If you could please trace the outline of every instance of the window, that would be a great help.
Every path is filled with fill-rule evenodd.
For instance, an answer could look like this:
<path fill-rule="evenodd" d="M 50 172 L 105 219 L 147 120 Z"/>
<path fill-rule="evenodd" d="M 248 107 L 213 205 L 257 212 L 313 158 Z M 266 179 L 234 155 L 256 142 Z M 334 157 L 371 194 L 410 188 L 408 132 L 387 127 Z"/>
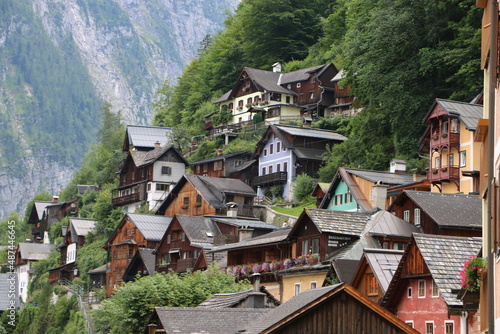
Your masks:
<path fill-rule="evenodd" d="M 451 153 L 449 155 L 449 166 L 452 167 L 454 166 L 454 155 L 455 154 Z"/>
<path fill-rule="evenodd" d="M 432 297 L 437 297 L 439 296 L 439 292 L 438 287 L 435 281 L 433 279 L 432 284 Z"/>
<path fill-rule="evenodd" d="M 280 172 L 281 170 L 281 164 L 278 163 L 277 166 L 277 168 L 276 172 Z"/>
<path fill-rule="evenodd" d="M 217 171 L 222 170 L 223 162 L 222 160 L 218 160 L 220 161 L 215 161 L 214 164 L 214 171 Z"/>
<path fill-rule="evenodd" d="M 445 322 L 445 334 L 454 334 L 454 323 L 452 322 Z"/>
<path fill-rule="evenodd" d="M 184 197 L 183 200 L 183 204 L 185 205 L 189 205 L 189 197 Z"/>
<path fill-rule="evenodd" d="M 286 96 L 286 104 L 290 104 L 290 100 L 291 102 L 290 97 L 290 96 Z"/>
<path fill-rule="evenodd" d="M 405 322 L 410 328 L 414 328 L 414 324 L 412 320 L 408 320 L 410 321 L 405 321 Z"/>
<path fill-rule="evenodd" d="M 421 279 L 422 280 L 418 280 L 418 297 L 421 298 L 425 298 L 425 282 L 426 284 L 425 280 Z"/>
<path fill-rule="evenodd" d="M 317 285 L 317 282 L 311 282 L 310 285 L 311 290 L 312 289 L 316 289 Z"/>
<path fill-rule="evenodd" d="M 348 191 L 345 195 L 345 203 L 351 203 L 352 201 L 352 195 L 349 189 Z"/>
<path fill-rule="evenodd" d="M 314 92 L 310 92 L 310 98 L 312 101 L 315 97 L 315 93 Z"/>
<path fill-rule="evenodd" d="M 303 240 L 302 243 L 302 255 L 310 254 L 308 253 L 310 252 L 309 245 L 309 239 L 305 240 Z"/>
<path fill-rule="evenodd" d="M 442 124 L 442 132 L 443 134 L 448 132 L 448 121 L 444 121 Z"/>
<path fill-rule="evenodd" d="M 295 285 L 294 296 L 297 296 L 299 293 L 300 295 L 301 285 L 300 283 L 296 283 Z"/>
<path fill-rule="evenodd" d="M 342 194 L 336 194 L 335 197 L 335 205 L 342 205 Z"/>
<path fill-rule="evenodd" d="M 412 288 L 410 287 L 408 287 L 407 293 L 407 297 L 410 298 L 412 298 Z"/>
<path fill-rule="evenodd" d="M 183 235 L 184 233 L 180 230 L 175 230 L 177 231 L 172 231 L 171 236 L 171 240 L 182 240 L 184 238 Z"/>
<path fill-rule="evenodd" d="M 410 210 L 404 210 L 403 215 L 403 219 L 407 222 L 411 221 L 410 220 Z"/>
<path fill-rule="evenodd" d="M 300 82 L 296 84 L 296 87 L 299 88 L 301 87 L 301 83 Z"/>
<path fill-rule="evenodd" d="M 147 191 L 150 192 L 151 190 L 151 186 L 152 188 L 151 183 L 148 183 L 147 186 Z"/>
<path fill-rule="evenodd" d="M 167 184 L 163 184 L 157 183 L 156 186 L 156 190 L 159 191 L 169 191 L 170 186 Z"/>
<path fill-rule="evenodd" d="M 272 174 L 273 172 L 273 165 L 269 165 L 271 166 L 268 166 L 269 174 Z"/>
<path fill-rule="evenodd" d="M 272 155 L 274 152 L 274 144 L 270 144 L 269 150 L 269 154 Z"/>
<path fill-rule="evenodd" d="M 162 166 L 161 173 L 163 175 L 171 175 L 171 167 L 166 166 Z"/>
<path fill-rule="evenodd" d="M 264 149 L 264 156 L 267 156 L 267 149 Z"/>
<path fill-rule="evenodd" d="M 286 151 L 286 145 L 285 147 L 284 143 L 282 143 L 282 151 Z"/>
<path fill-rule="evenodd" d="M 437 168 L 440 168 L 440 157 L 438 156 L 436 157 L 435 158 L 435 166 L 433 167 Z"/>
<path fill-rule="evenodd" d="M 208 168 L 208 164 L 203 164 L 203 172 L 207 172 Z"/>
<path fill-rule="evenodd" d="M 425 334 L 433 334 L 434 332 L 434 326 L 433 322 L 426 322 L 425 325 Z"/>
<path fill-rule="evenodd" d="M 312 140 L 309 138 L 305 138 L 304 141 L 304 147 L 309 148 L 312 146 Z"/>
<path fill-rule="evenodd" d="M 266 175 L 266 167 L 262 167 L 262 174 L 260 175 Z"/>
<path fill-rule="evenodd" d="M 284 165 L 283 170 L 285 172 L 287 172 L 288 168 L 287 167 L 288 163 L 286 162 L 284 162 L 283 167 Z"/>
<path fill-rule="evenodd" d="M 465 167 L 466 165 L 466 151 L 460 151 L 460 155 L 459 160 L 460 167 Z"/>
<path fill-rule="evenodd" d="M 317 238 L 312 240 L 312 254 L 318 254 L 319 252 L 319 238 Z"/>
<path fill-rule="evenodd" d="M 129 237 L 134 236 L 135 234 L 135 232 L 136 228 L 134 227 L 130 228 L 127 228 L 126 231 L 126 236 Z"/>
<path fill-rule="evenodd" d="M 365 292 L 367 296 L 374 296 L 378 295 L 378 284 L 375 276 L 373 273 L 369 273 L 366 275 Z"/>
<path fill-rule="evenodd" d="M 196 204 L 201 204 L 202 202 L 202 196 L 198 194 L 196 198 Z"/>
<path fill-rule="evenodd" d="M 421 225 L 421 212 L 419 208 L 415 208 L 414 211 L 414 224 L 416 227 L 420 227 Z"/>
<path fill-rule="evenodd" d="M 277 142 L 276 145 L 276 153 L 279 153 L 280 151 L 281 146 L 281 142 Z"/>
<path fill-rule="evenodd" d="M 171 241 L 171 234 L 168 234 L 167 237 L 167 243 L 168 245 Z"/>

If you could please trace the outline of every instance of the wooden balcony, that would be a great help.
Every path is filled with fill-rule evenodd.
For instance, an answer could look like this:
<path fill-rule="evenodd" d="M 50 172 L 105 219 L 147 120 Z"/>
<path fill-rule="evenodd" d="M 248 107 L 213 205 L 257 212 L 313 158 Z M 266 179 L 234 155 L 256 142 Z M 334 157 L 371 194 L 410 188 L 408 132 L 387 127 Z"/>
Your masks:
<path fill-rule="evenodd" d="M 460 178 L 460 171 L 459 167 L 452 167 L 444 166 L 440 168 L 433 168 L 429 171 L 427 176 L 431 183 L 436 183 L 451 182 L 458 181 Z"/>
<path fill-rule="evenodd" d="M 127 205 L 133 203 L 144 201 L 146 198 L 146 181 L 143 182 L 132 184 L 128 186 L 124 186 L 113 190 L 112 197 L 112 204 L 118 206 L 122 206 Z M 125 196 L 124 193 L 128 193 Z"/>
<path fill-rule="evenodd" d="M 112 204 L 117 206 L 121 206 L 141 201 L 141 195 L 140 193 L 136 193 L 134 194 L 130 194 L 130 195 L 114 197 L 112 200 Z"/>
<path fill-rule="evenodd" d="M 175 272 L 184 272 L 193 268 L 195 264 L 197 259 L 195 258 L 190 258 L 186 259 L 178 259 L 176 263 L 172 263 L 170 266 L 171 269 Z"/>
<path fill-rule="evenodd" d="M 451 133 L 436 134 L 431 136 L 430 144 L 431 148 L 434 147 L 441 147 L 445 146 L 450 147 L 459 147 L 460 143 L 460 133 L 449 132 Z"/>
<path fill-rule="evenodd" d="M 275 172 L 277 173 L 268 174 L 260 176 L 255 177 L 253 180 L 253 185 L 256 186 L 267 186 L 276 184 L 285 183 L 287 182 L 287 172 Z"/>

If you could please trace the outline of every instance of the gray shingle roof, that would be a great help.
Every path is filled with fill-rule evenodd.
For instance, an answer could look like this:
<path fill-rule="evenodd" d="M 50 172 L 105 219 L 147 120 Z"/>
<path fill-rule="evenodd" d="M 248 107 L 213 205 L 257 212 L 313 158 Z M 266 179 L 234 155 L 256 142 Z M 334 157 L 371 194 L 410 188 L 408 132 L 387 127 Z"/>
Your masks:
<path fill-rule="evenodd" d="M 478 120 L 483 117 L 483 106 L 481 105 L 474 104 L 463 102 L 454 101 L 441 99 L 436 99 L 436 103 L 440 105 L 448 114 L 457 114 L 461 122 L 463 122 L 467 129 L 471 130 L 475 130 L 477 126 Z"/>
<path fill-rule="evenodd" d="M 282 242 L 286 240 L 291 229 L 292 228 L 281 228 L 276 230 L 258 237 L 218 247 L 213 249 L 211 252 L 217 252 L 243 248 L 251 247 L 259 245 L 264 245 Z"/>
<path fill-rule="evenodd" d="M 16 274 L 10 274 L 4 273 L 6 274 L 0 274 L 0 311 L 4 311 L 8 309 L 10 305 L 12 299 L 15 303 L 16 308 L 18 303 L 17 293 L 13 294 L 16 296 L 13 299 L 9 298 L 11 283 L 15 283 L 15 291 L 18 291 L 17 283 L 18 279 Z M 14 277 L 14 280 L 11 280 L 12 276 Z"/>
<path fill-rule="evenodd" d="M 347 138 L 340 134 L 330 130 L 311 128 L 291 126 L 281 125 L 276 125 L 276 128 L 280 129 L 280 130 L 293 136 L 300 137 L 304 137 L 324 139 L 341 141 L 345 141 Z"/>
<path fill-rule="evenodd" d="M 241 180 L 228 178 L 219 178 L 204 176 L 200 176 L 192 174 L 186 174 L 184 176 L 210 205 L 215 208 L 222 209 L 226 208 L 224 199 L 226 194 L 230 194 L 256 197 L 255 191 Z"/>
<path fill-rule="evenodd" d="M 77 187 L 78 193 L 83 195 L 87 190 L 90 191 L 98 191 L 99 189 L 100 188 L 96 185 L 77 185 Z"/>
<path fill-rule="evenodd" d="M 376 277 L 383 291 L 387 291 L 387 289 L 398 266 L 404 251 L 400 250 L 378 249 L 364 249 L 364 255 L 368 263 Z"/>
<path fill-rule="evenodd" d="M 473 237 L 460 237 L 420 234 L 415 233 L 414 237 L 416 244 L 422 255 L 427 266 L 428 267 L 435 282 L 446 303 L 450 306 L 455 305 L 462 305 L 462 303 L 457 297 L 457 292 L 451 292 L 461 289 L 461 280 L 459 273 L 463 268 L 464 262 L 472 256 L 477 256 L 482 246 L 482 239 Z"/>
<path fill-rule="evenodd" d="M 134 125 L 127 125 L 126 132 L 127 130 L 129 145 L 133 145 L 135 147 L 148 147 L 153 148 L 156 142 L 160 142 L 160 146 L 165 146 L 168 140 L 167 135 L 171 132 L 171 128 L 165 127 L 142 126 Z"/>
<path fill-rule="evenodd" d="M 44 211 L 46 207 L 52 205 L 56 203 L 57 202 L 47 201 L 35 201 L 34 203 L 35 209 L 39 219 L 41 219 L 43 216 Z"/>
<path fill-rule="evenodd" d="M 49 254 L 55 247 L 53 244 L 33 243 L 19 243 L 18 248 L 19 246 L 21 258 L 24 260 L 29 260 L 33 261 L 42 260 L 48 258 Z"/>
<path fill-rule="evenodd" d="M 218 221 L 227 224 L 240 227 L 244 227 L 260 229 L 264 229 L 275 230 L 280 228 L 278 227 L 261 221 L 257 219 L 251 219 L 245 218 L 241 219 L 233 218 L 222 218 L 216 217 L 218 218 L 213 218 L 214 221 Z"/>
<path fill-rule="evenodd" d="M 243 71 L 246 71 L 251 79 L 260 91 L 266 90 L 270 92 L 274 92 L 292 95 L 298 95 L 294 91 L 286 89 L 278 84 L 280 77 L 284 74 L 275 72 L 256 69 L 246 67 Z"/>
<path fill-rule="evenodd" d="M 160 321 L 167 333 L 186 334 L 200 333 L 209 334 L 222 334 L 235 333 L 238 329 L 246 326 L 247 324 L 255 322 L 257 318 L 268 312 L 269 309 L 231 308 L 222 308 L 216 309 L 192 307 L 156 307 L 155 311 Z"/>
<path fill-rule="evenodd" d="M 429 215 L 440 227 L 459 227 L 482 228 L 482 208 L 481 199 L 475 195 L 469 195 L 453 194 L 429 192 L 424 192 L 405 190 L 406 195 L 423 211 Z"/>
<path fill-rule="evenodd" d="M 353 212 L 337 211 L 322 209 L 305 209 L 304 212 L 310 217 L 313 222 L 322 233 L 331 233 L 361 236 L 362 233 L 371 217 L 371 215 L 366 213 Z"/>
<path fill-rule="evenodd" d="M 331 263 L 340 282 L 344 282 L 348 283 L 352 282 L 355 273 L 359 263 L 359 259 L 333 259 Z"/>
<path fill-rule="evenodd" d="M 226 293 L 216 294 L 211 297 L 200 304 L 196 307 L 211 308 L 229 308 L 234 307 L 240 305 L 243 301 L 247 299 L 249 295 L 253 292 L 253 289 L 249 289 L 249 290 L 241 292 L 233 293 Z M 266 294 L 267 304 L 271 306 L 277 306 L 281 303 L 262 286 L 259 291 Z"/>
<path fill-rule="evenodd" d="M 413 176 L 408 174 L 405 174 L 386 172 L 358 169 L 348 168 L 344 169 L 349 173 L 355 175 L 375 183 L 379 181 L 383 184 L 394 185 L 400 185 L 414 183 Z"/>
<path fill-rule="evenodd" d="M 162 238 L 172 219 L 171 217 L 156 215 L 145 214 L 127 213 L 127 215 L 143 235 L 145 239 L 149 241 L 160 242 Z"/>
<path fill-rule="evenodd" d="M 373 235 L 384 236 L 392 236 L 405 237 L 410 238 L 414 232 L 421 232 L 421 230 L 413 225 L 399 218 L 387 211 L 383 210 L 376 213 L 373 218 L 373 223 L 368 232 Z"/>
<path fill-rule="evenodd" d="M 246 331 L 244 333 L 248 334 L 259 333 L 298 311 L 312 302 L 340 286 L 341 284 L 336 285 L 307 290 L 299 294 L 276 308 L 272 309 L 266 314 L 261 316 L 261 318 L 251 324 L 249 324 L 245 327 Z"/>
<path fill-rule="evenodd" d="M 78 236 L 84 236 L 87 234 L 95 227 L 96 221 L 92 219 L 82 218 L 70 218 L 69 225 L 70 226 L 72 226 L 75 232 Z"/>
<path fill-rule="evenodd" d="M 210 219 L 202 216 L 195 216 L 183 215 L 177 214 L 176 217 L 178 221 L 186 235 L 192 245 L 203 246 L 209 246 L 213 245 L 213 236 L 220 234 L 220 231 L 212 224 Z M 208 236 L 212 234 L 212 237 Z"/>
<path fill-rule="evenodd" d="M 222 155 L 216 155 L 216 156 L 201 160 L 191 163 L 192 167 L 193 166 L 205 163 L 210 162 L 227 159 L 241 155 L 245 155 L 249 156 L 250 154 L 246 151 L 241 151 L 233 153 Z"/>
<path fill-rule="evenodd" d="M 91 274 L 99 274 L 106 273 L 108 266 L 109 268 L 109 263 L 96 268 L 91 270 L 86 273 Z"/>
<path fill-rule="evenodd" d="M 319 71 L 324 69 L 328 64 L 322 64 L 324 65 L 320 65 L 303 69 L 298 70 L 293 72 L 283 73 L 282 79 L 281 80 L 281 84 L 285 85 L 286 84 L 295 82 L 302 81 L 309 79 L 309 74 L 313 72 Z"/>
<path fill-rule="evenodd" d="M 155 256 L 153 253 L 154 249 L 148 248 L 138 248 L 138 253 L 142 260 L 149 274 L 151 275 L 154 273 L 155 269 Z"/>

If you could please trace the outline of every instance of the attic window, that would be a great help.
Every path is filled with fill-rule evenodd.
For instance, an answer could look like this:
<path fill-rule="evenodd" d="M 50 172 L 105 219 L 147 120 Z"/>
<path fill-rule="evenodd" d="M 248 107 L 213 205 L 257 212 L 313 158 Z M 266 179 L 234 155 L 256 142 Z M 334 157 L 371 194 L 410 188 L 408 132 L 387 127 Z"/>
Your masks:
<path fill-rule="evenodd" d="M 161 173 L 163 175 L 171 175 L 171 167 L 167 166 L 162 166 Z"/>

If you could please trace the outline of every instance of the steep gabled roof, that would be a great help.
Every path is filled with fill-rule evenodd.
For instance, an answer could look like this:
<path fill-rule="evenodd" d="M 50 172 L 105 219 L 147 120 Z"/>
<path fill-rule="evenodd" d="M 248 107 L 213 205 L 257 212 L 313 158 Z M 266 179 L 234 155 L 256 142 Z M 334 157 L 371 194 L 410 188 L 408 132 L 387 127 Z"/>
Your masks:
<path fill-rule="evenodd" d="M 414 233 L 412 241 L 405 251 L 398 267 L 383 299 L 382 305 L 392 307 L 397 301 L 398 296 L 401 294 L 403 281 L 400 277 L 402 272 L 408 263 L 406 259 L 414 247 L 418 248 L 423 260 L 438 288 L 444 300 L 449 307 L 462 307 L 462 302 L 457 296 L 458 292 L 461 288 L 461 278 L 458 273 L 463 269 L 464 262 L 472 257 L 477 256 L 482 246 L 482 239 L 474 237 L 462 237 L 435 235 L 419 233 Z M 423 273 L 417 272 L 409 273 L 417 275 Z"/>
<path fill-rule="evenodd" d="M 244 328 L 247 324 L 252 323 L 263 314 L 267 313 L 269 309 L 263 308 L 258 309 L 248 308 L 219 308 L 215 309 L 198 307 L 156 307 L 153 315 L 153 319 L 157 317 L 166 333 L 186 334 L 199 333 L 215 334 L 234 333 L 240 328 Z"/>
<path fill-rule="evenodd" d="M 172 217 L 162 216 L 147 214 L 128 213 L 126 214 L 138 229 L 143 235 L 146 240 L 150 241 L 159 242 L 162 238 L 172 219 Z"/>
<path fill-rule="evenodd" d="M 131 146 L 138 148 L 147 149 L 153 149 L 156 142 L 159 142 L 161 146 L 165 146 L 168 140 L 167 135 L 171 132 L 171 128 L 165 127 L 144 126 L 136 125 L 127 125 L 126 130 L 125 138 L 123 146 L 124 151 L 128 151 Z"/>
<path fill-rule="evenodd" d="M 201 216 L 193 216 L 183 215 L 177 214 L 175 217 L 181 226 L 192 246 L 205 247 L 211 247 L 213 244 L 213 236 L 221 234 L 217 227 L 212 223 L 211 219 Z"/>
<path fill-rule="evenodd" d="M 321 233 L 329 233 L 342 234 L 356 236 L 360 237 L 371 217 L 371 215 L 366 213 L 353 212 L 337 211 L 321 209 L 313 209 L 309 208 L 304 210 L 297 222 L 298 223 L 304 215 L 307 215 L 316 226 Z M 300 224 L 296 223 L 290 234 L 292 234 Z"/>
<path fill-rule="evenodd" d="M 454 194 L 431 192 L 425 192 L 405 190 L 394 202 L 388 210 L 402 201 L 407 197 L 412 201 L 441 227 L 460 227 L 482 229 L 482 208 L 481 199 L 475 195 L 470 195 Z"/>
<path fill-rule="evenodd" d="M 437 104 L 439 104 L 448 115 L 453 115 L 458 116 L 461 122 L 465 125 L 468 130 L 474 131 L 477 126 L 478 120 L 483 117 L 483 106 L 481 105 L 464 102 L 454 101 L 442 99 L 436 99 L 435 101 L 422 121 L 425 123 L 430 115 Z"/>
<path fill-rule="evenodd" d="M 381 184 L 392 185 L 398 185 L 407 184 L 415 182 L 412 175 L 408 174 L 398 173 L 384 172 L 380 171 L 366 170 L 350 168 L 345 168 L 346 172 L 357 176 L 372 182 L 375 183 L 380 182 Z"/>
<path fill-rule="evenodd" d="M 248 156 L 250 155 L 248 151 L 241 151 L 232 153 L 228 154 L 222 155 L 217 155 L 213 157 L 197 161 L 190 164 L 192 166 L 200 165 L 205 163 L 223 160 L 239 156 Z"/>
<path fill-rule="evenodd" d="M 137 269 L 141 262 L 147 270 L 147 275 L 152 275 L 155 271 L 155 265 L 156 261 L 155 256 L 153 253 L 154 249 L 150 248 L 146 248 L 140 247 L 133 257 L 125 270 L 123 277 L 125 281 L 133 279 L 131 278 L 126 279 L 125 276 L 134 277 L 137 273 Z"/>
<path fill-rule="evenodd" d="M 327 67 L 332 66 L 334 65 L 330 63 L 331 64 L 324 64 L 316 66 L 298 70 L 292 72 L 284 73 L 281 79 L 281 84 L 284 85 L 291 83 L 303 81 L 309 79 L 309 73 L 320 72 L 316 75 L 320 75 L 320 73 L 324 71 Z"/>
<path fill-rule="evenodd" d="M 171 151 L 177 156 L 180 161 L 184 162 L 187 167 L 189 164 L 185 158 L 179 153 L 175 147 L 170 145 L 168 146 L 159 147 L 148 151 L 135 151 L 133 150 L 129 153 L 133 159 L 134 163 L 137 167 L 142 167 L 146 166 L 155 162 L 167 152 Z"/>
<path fill-rule="evenodd" d="M 245 227 L 257 229 L 272 230 L 276 230 L 280 228 L 276 226 L 262 221 L 256 218 L 253 219 L 249 218 L 240 218 L 220 217 L 210 217 L 216 222 L 221 222 L 230 225 L 240 227 Z"/>
<path fill-rule="evenodd" d="M 401 237 L 410 238 L 414 232 L 421 232 L 420 228 L 416 227 L 413 225 L 399 218 L 387 211 L 383 210 L 375 213 L 372 225 L 369 230 L 369 233 L 374 236 L 384 236 Z"/>
<path fill-rule="evenodd" d="M 387 289 L 391 281 L 393 276 L 399 265 L 402 256 L 404 251 L 400 250 L 382 249 L 364 249 L 364 258 L 367 264 L 371 267 L 372 271 L 376 277 L 379 284 L 384 293 Z"/>
<path fill-rule="evenodd" d="M 371 312 L 375 313 L 378 318 L 385 323 L 389 323 L 391 327 L 396 328 L 401 332 L 406 333 L 419 333 L 411 328 L 393 314 L 385 310 L 358 292 L 351 286 L 345 283 L 321 288 L 311 289 L 303 292 L 286 302 L 276 308 L 270 310 L 269 312 L 245 327 L 244 333 L 248 334 L 267 333 L 279 333 L 279 329 L 286 325 L 288 325 L 300 317 L 307 316 L 309 312 L 313 313 L 317 306 L 328 301 L 340 303 L 342 299 L 337 297 L 342 294 L 354 299 L 358 302 L 360 307 Z M 336 321 L 332 322 L 339 324 L 337 329 L 332 329 L 336 332 L 342 332 L 341 328 L 345 328 L 347 323 L 352 325 L 356 323 L 353 318 L 350 321 L 346 319 L 336 318 L 342 316 L 341 307 L 337 308 L 338 314 L 334 315 Z M 349 316 L 357 317 L 352 312 L 348 312 Z M 358 329 L 370 332 L 370 328 Z M 354 327 L 349 327 L 348 331 L 354 330 Z"/>
<path fill-rule="evenodd" d="M 188 181 L 192 185 L 207 203 L 212 207 L 216 209 L 225 209 L 226 207 L 225 199 L 226 195 L 239 195 L 249 197 L 255 197 L 256 195 L 255 191 L 241 180 L 229 178 L 219 178 L 204 176 L 200 176 L 192 174 L 185 174 L 167 196 L 167 197 L 158 210 L 156 214 L 162 214 L 175 197 Z"/>
<path fill-rule="evenodd" d="M 97 221 L 87 218 L 70 218 L 68 227 L 70 228 L 72 232 L 76 233 L 77 236 L 84 236 L 87 234 L 94 228 Z"/>
<path fill-rule="evenodd" d="M 43 260 L 48 258 L 49 254 L 55 247 L 53 244 L 33 243 L 19 243 L 18 246 L 20 254 L 21 259 L 25 260 L 34 261 Z"/>

